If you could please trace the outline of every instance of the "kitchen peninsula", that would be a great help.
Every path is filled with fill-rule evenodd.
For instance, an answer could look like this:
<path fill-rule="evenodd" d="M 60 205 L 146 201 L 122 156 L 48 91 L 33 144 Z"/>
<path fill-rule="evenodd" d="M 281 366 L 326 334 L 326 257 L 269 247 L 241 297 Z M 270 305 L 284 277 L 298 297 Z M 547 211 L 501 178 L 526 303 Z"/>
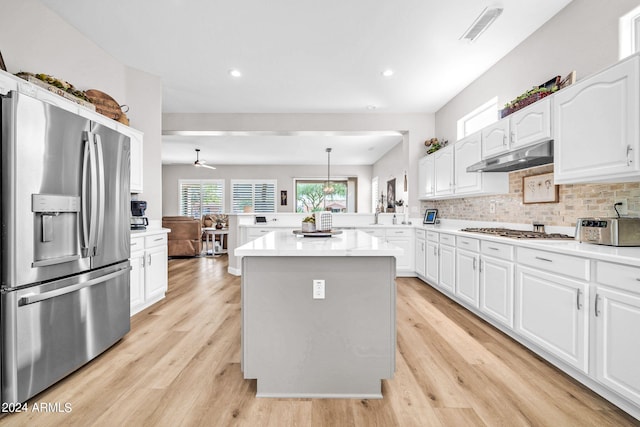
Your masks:
<path fill-rule="evenodd" d="M 395 257 L 402 255 L 402 249 L 359 230 L 345 230 L 340 234 L 329 237 L 301 237 L 286 231 L 271 232 L 236 249 L 234 254 L 242 258 L 242 345 L 241 366 L 246 379 L 257 379 L 257 397 L 272 397 L 381 398 L 381 379 L 393 378 L 395 368 L 396 331 L 395 312 L 396 293 L 395 282 Z"/>

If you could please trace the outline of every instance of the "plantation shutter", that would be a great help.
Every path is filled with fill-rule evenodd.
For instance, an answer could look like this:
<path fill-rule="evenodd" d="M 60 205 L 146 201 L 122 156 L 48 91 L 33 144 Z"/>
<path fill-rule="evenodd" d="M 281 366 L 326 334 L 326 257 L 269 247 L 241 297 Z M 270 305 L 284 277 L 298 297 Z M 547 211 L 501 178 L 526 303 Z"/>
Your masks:
<path fill-rule="evenodd" d="M 181 216 L 187 216 L 195 218 L 200 218 L 204 215 L 219 213 L 224 213 L 224 180 L 179 180 L 179 211 Z"/>
<path fill-rule="evenodd" d="M 276 189 L 277 181 L 273 180 L 232 180 L 231 184 L 232 190 L 232 212 L 237 213 L 244 212 L 245 206 L 251 206 L 253 211 L 257 213 L 274 213 L 276 210 Z"/>

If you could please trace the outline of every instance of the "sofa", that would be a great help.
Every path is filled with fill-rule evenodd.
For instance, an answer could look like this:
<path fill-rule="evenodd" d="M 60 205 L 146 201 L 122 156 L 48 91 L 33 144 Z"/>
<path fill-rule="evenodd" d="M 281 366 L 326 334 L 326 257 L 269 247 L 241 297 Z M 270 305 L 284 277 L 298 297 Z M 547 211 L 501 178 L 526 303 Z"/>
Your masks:
<path fill-rule="evenodd" d="M 162 218 L 162 226 L 171 229 L 168 235 L 168 256 L 200 256 L 202 249 L 202 228 L 200 220 L 184 216 L 167 216 Z"/>

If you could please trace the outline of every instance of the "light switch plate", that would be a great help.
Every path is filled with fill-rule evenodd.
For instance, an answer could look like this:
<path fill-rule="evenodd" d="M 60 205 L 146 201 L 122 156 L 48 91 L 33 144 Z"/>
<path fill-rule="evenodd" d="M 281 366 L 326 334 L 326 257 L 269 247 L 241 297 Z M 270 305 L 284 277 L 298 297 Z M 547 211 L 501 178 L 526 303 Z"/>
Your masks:
<path fill-rule="evenodd" d="M 321 280 L 315 279 L 313 281 L 313 299 L 325 299 L 325 280 Z"/>

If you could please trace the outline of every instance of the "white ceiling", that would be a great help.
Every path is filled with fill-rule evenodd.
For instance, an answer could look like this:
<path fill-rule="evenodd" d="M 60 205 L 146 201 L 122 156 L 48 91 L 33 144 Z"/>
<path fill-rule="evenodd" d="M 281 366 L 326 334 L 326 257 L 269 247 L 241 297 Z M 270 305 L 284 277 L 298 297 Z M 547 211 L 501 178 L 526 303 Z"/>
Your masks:
<path fill-rule="evenodd" d="M 571 0 L 479 0 L 399 0 L 386 2 L 366 0 L 252 0 L 230 1 L 209 0 L 109 1 L 85 0 L 40 0 L 123 64 L 161 77 L 163 82 L 163 112 L 198 113 L 350 113 L 371 112 L 366 106 L 376 106 L 374 113 L 435 112 L 567 4 Z M 486 6 L 500 6 L 505 10 L 491 27 L 472 44 L 458 39 Z M 164 141 L 167 153 L 177 150 L 177 136 Z M 228 72 L 231 68 L 241 70 L 242 78 L 232 78 Z M 381 72 L 389 68 L 396 72 L 391 78 L 381 77 Z M 173 162 L 179 159 L 163 155 L 163 162 Z M 324 146 L 336 146 L 341 142 L 329 140 Z M 268 144 L 256 144 L 268 152 Z"/>

